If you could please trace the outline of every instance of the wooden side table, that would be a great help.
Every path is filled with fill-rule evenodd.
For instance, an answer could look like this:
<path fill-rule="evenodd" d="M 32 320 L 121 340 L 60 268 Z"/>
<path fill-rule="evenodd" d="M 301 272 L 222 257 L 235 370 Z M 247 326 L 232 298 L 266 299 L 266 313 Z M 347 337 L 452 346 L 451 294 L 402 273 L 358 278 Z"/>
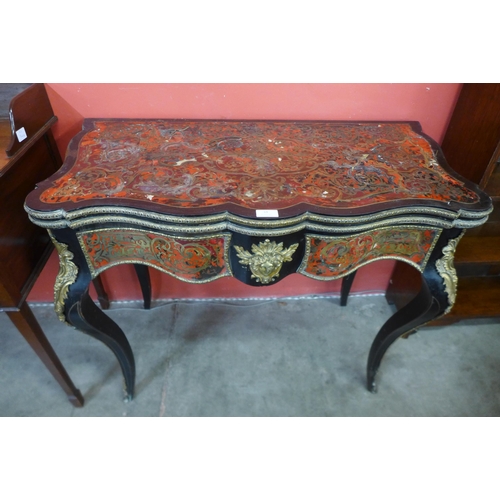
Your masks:
<path fill-rule="evenodd" d="M 296 271 L 313 279 L 330 280 L 348 277 L 361 266 L 386 258 L 407 262 L 422 274 L 422 288 L 412 302 L 392 316 L 376 335 L 368 357 L 367 382 L 369 390 L 375 390 L 375 377 L 383 355 L 395 339 L 448 312 L 454 304 L 457 282 L 452 256 L 465 229 L 484 224 L 492 207 L 490 198 L 472 183 L 450 170 L 437 144 L 423 133 L 418 123 L 221 121 L 195 120 L 110 120 L 86 119 L 81 132 L 72 140 L 62 169 L 42 183 L 27 198 L 25 207 L 33 223 L 48 230 L 60 256 L 60 271 L 55 284 L 55 308 L 59 318 L 105 343 L 115 353 L 124 374 L 127 399 L 134 395 L 135 366 L 132 351 L 123 331 L 88 299 L 89 281 L 111 266 L 129 263 L 151 266 L 189 283 L 204 283 L 230 276 L 252 286 L 270 286 Z"/>
<path fill-rule="evenodd" d="M 76 388 L 42 330 L 26 301 L 27 296 L 53 249 L 51 242 L 45 230 L 30 223 L 26 213 L 23 208 L 24 199 L 37 183 L 55 172 L 63 164 L 50 129 L 57 119 L 54 115 L 43 84 L 35 84 L 20 93 L 10 103 L 10 119 L 0 120 L 0 312 L 5 312 L 68 396 L 69 401 L 76 407 L 81 407 L 84 401 L 80 391 Z"/>

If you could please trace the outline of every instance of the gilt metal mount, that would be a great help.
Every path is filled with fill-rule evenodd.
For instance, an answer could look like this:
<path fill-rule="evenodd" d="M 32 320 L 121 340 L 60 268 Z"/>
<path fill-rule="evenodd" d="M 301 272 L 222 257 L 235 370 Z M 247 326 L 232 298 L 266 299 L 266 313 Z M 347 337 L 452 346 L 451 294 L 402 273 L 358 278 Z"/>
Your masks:
<path fill-rule="evenodd" d="M 54 305 L 55 311 L 58 317 L 62 322 L 67 323 L 64 315 L 65 303 L 68 293 L 69 287 L 76 281 L 78 273 L 78 269 L 73 260 L 74 256 L 73 253 L 68 250 L 68 245 L 58 242 L 50 231 L 48 231 L 51 239 L 58 253 L 60 266 L 54 287 Z"/>
<path fill-rule="evenodd" d="M 458 280 L 457 274 L 454 265 L 454 256 L 458 243 L 463 235 L 463 233 L 457 238 L 449 240 L 447 245 L 442 249 L 443 257 L 436 261 L 436 268 L 444 283 L 445 290 L 448 296 L 449 305 L 443 314 L 446 314 L 450 312 L 456 300 Z"/>
<path fill-rule="evenodd" d="M 252 253 L 236 245 L 234 247 L 240 260 L 239 262 L 244 265 L 249 265 L 252 273 L 251 278 L 255 279 L 263 284 L 268 284 L 276 279 L 281 269 L 283 262 L 292 261 L 291 257 L 298 247 L 298 243 L 291 245 L 288 249 L 283 248 L 283 243 L 272 242 L 268 239 L 266 239 L 258 245 L 253 244 L 251 248 Z"/>

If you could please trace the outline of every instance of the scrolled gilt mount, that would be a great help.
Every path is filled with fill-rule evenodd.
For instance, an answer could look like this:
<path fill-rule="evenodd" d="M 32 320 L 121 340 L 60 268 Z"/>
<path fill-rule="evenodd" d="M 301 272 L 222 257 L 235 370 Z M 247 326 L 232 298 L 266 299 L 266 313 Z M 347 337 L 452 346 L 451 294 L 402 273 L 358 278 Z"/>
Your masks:
<path fill-rule="evenodd" d="M 283 243 L 272 242 L 268 239 L 266 239 L 258 245 L 253 244 L 251 248 L 252 253 L 236 245 L 234 247 L 240 260 L 239 262 L 244 265 L 249 265 L 252 273 L 251 278 L 255 279 L 263 284 L 268 284 L 276 279 L 284 262 L 291 261 L 291 257 L 298 247 L 298 243 L 291 245 L 288 249 L 283 248 Z"/>
<path fill-rule="evenodd" d="M 444 314 L 448 314 L 451 310 L 456 300 L 457 293 L 458 279 L 454 264 L 454 257 L 457 246 L 464 233 L 463 233 L 457 238 L 451 239 L 443 249 L 443 257 L 436 262 L 436 269 L 443 280 L 448 299 L 449 304 L 447 308 L 444 312 Z"/>
<path fill-rule="evenodd" d="M 50 237 L 58 253 L 60 266 L 54 287 L 54 305 L 55 311 L 60 321 L 66 323 L 65 314 L 64 316 L 65 303 L 68 293 L 69 287 L 76 281 L 78 274 L 78 267 L 73 263 L 74 254 L 68 250 L 68 245 L 58 242 L 50 231 L 48 231 Z"/>

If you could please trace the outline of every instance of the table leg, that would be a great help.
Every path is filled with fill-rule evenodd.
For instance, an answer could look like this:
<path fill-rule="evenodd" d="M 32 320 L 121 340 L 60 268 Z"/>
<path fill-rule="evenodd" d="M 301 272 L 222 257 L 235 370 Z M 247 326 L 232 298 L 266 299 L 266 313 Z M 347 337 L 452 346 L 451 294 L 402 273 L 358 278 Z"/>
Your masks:
<path fill-rule="evenodd" d="M 356 275 L 357 271 L 353 271 L 353 272 L 347 275 L 342 278 L 341 289 L 340 305 L 342 306 L 346 306 L 347 305 L 347 301 L 352 285 L 353 282 Z"/>
<path fill-rule="evenodd" d="M 61 320 L 65 321 L 79 330 L 99 340 L 109 347 L 116 357 L 122 370 L 125 384 L 125 400 L 131 400 L 134 394 L 135 374 L 135 362 L 131 347 L 125 335 L 118 325 L 101 310 L 90 298 L 88 291 L 91 280 L 91 274 L 76 237 L 71 231 L 58 230 L 52 232 L 51 236 L 59 255 L 60 269 L 54 288 L 55 310 Z"/>
<path fill-rule="evenodd" d="M 148 266 L 139 264 L 134 264 L 135 271 L 139 281 L 143 297 L 144 305 L 144 309 L 149 310 L 151 305 L 151 284 L 149 271 Z"/>
<path fill-rule="evenodd" d="M 99 275 L 93 279 L 93 284 L 95 289 L 98 296 L 98 300 L 100 304 L 102 309 L 109 309 L 110 304 L 108 295 L 107 294 L 103 285 L 101 276 Z"/>
<path fill-rule="evenodd" d="M 72 304 L 67 310 L 66 317 L 69 323 L 79 330 L 99 340 L 109 347 L 116 357 L 121 367 L 125 385 L 125 400 L 129 401 L 133 399 L 134 394 L 135 374 L 135 363 L 133 354 L 130 346 L 123 332 L 116 323 L 103 313 L 95 304 L 86 290 L 83 294 L 72 297 L 71 291 L 67 301 Z"/>
<path fill-rule="evenodd" d="M 27 303 L 23 303 L 18 311 L 8 311 L 7 314 L 11 320 L 28 343 L 32 348 L 67 395 L 70 402 L 76 407 L 82 407 L 85 402 L 80 392 L 74 385 L 54 350 L 49 342 Z"/>
<path fill-rule="evenodd" d="M 456 273 L 453 264 L 453 259 L 456 246 L 463 232 L 459 230 L 449 230 L 443 232 L 422 274 L 422 286 L 420 291 L 414 299 L 406 306 L 395 313 L 382 327 L 374 340 L 369 353 L 367 368 L 367 388 L 372 392 L 376 391 L 375 378 L 383 356 L 392 343 L 398 338 L 412 332 L 417 328 L 432 320 L 449 312 L 455 301 L 457 282 Z"/>

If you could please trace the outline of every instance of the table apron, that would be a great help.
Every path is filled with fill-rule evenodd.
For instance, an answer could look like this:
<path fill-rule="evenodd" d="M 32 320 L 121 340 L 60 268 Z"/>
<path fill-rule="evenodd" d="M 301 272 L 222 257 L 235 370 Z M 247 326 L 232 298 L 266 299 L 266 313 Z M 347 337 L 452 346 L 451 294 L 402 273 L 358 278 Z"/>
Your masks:
<path fill-rule="evenodd" d="M 93 279 L 109 267 L 124 264 L 142 264 L 152 267 L 188 283 L 206 283 L 224 277 L 233 276 L 245 283 L 257 286 L 273 284 L 290 274 L 296 272 L 317 280 L 332 280 L 342 278 L 362 266 L 381 259 L 394 259 L 406 262 L 422 272 L 443 229 L 425 226 L 407 225 L 405 226 L 378 228 L 346 235 L 333 236 L 328 234 L 312 233 L 303 230 L 292 234 L 277 236 L 251 236 L 234 232 L 220 232 L 196 236 L 154 231 L 147 229 L 110 227 L 78 232 L 77 238 Z"/>

